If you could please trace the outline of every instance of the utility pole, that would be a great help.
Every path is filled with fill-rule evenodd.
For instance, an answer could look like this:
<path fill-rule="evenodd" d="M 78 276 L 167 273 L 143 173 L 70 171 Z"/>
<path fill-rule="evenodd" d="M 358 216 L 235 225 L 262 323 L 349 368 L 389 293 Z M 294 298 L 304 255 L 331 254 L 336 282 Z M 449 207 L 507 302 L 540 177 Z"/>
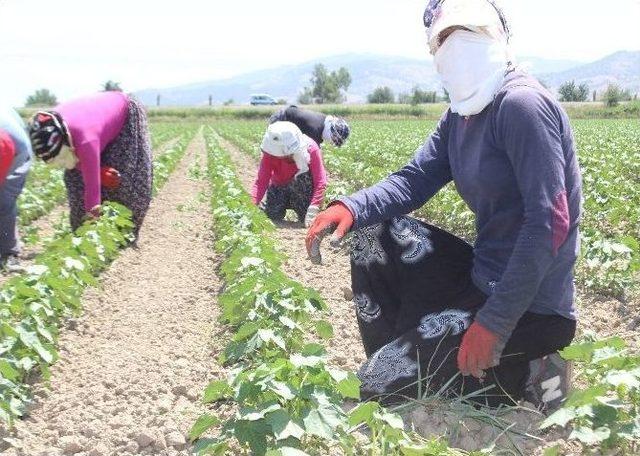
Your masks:
<path fill-rule="evenodd" d="M 209 106 L 213 106 L 212 105 L 213 100 L 212 95 L 209 95 Z"/>
<path fill-rule="evenodd" d="M 160 94 L 157 94 L 157 105 L 159 108 L 160 104 L 161 96 Z"/>

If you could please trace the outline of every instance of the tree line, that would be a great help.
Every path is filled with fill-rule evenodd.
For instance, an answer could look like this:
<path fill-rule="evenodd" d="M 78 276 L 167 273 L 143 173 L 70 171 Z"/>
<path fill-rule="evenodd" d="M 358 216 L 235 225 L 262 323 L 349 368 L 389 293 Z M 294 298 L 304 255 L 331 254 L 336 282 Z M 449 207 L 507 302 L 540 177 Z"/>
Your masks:
<path fill-rule="evenodd" d="M 322 64 L 318 64 L 314 67 L 310 81 L 310 85 L 304 88 L 298 97 L 298 104 L 338 104 L 346 101 L 346 94 L 352 82 L 352 78 L 348 69 L 343 67 L 331 72 Z M 585 83 L 578 84 L 574 80 L 563 83 L 558 89 L 559 100 L 563 102 L 581 102 L 602 100 L 608 107 L 614 107 L 623 101 L 637 100 L 637 94 L 633 95 L 629 89 L 622 89 L 618 84 L 610 84 L 605 91 L 599 94 Z M 367 97 L 367 102 L 371 104 L 389 104 L 394 103 L 415 105 L 451 101 L 445 90 L 441 96 L 435 91 L 423 90 L 417 85 L 408 93 L 395 94 L 389 86 L 380 86 L 373 90 Z M 44 88 L 38 90 L 27 98 L 25 103 L 25 107 L 52 106 L 57 104 L 57 97 L 48 89 Z M 102 91 L 122 91 L 120 83 L 110 80 L 101 85 Z M 226 100 L 225 105 L 233 104 L 234 100 Z M 209 105 L 213 105 L 212 96 L 209 95 Z M 280 99 L 277 104 L 285 104 L 286 100 Z M 160 94 L 158 94 L 157 105 L 160 106 Z"/>

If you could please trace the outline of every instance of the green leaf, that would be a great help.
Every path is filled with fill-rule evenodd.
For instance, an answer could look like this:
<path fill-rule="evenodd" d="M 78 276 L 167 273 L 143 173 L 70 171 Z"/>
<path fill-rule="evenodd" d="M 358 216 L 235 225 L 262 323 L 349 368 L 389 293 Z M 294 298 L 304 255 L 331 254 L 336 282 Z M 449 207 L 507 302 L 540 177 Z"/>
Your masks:
<path fill-rule="evenodd" d="M 319 337 L 323 339 L 328 340 L 332 338 L 334 334 L 332 325 L 324 320 L 320 320 L 315 323 L 317 333 Z"/>
<path fill-rule="evenodd" d="M 269 389 L 286 401 L 294 400 L 295 395 L 291 387 L 284 383 L 276 381 L 271 381 L 269 387 Z"/>
<path fill-rule="evenodd" d="M 240 410 L 239 415 L 242 420 L 247 421 L 256 421 L 261 419 L 265 417 L 265 415 L 281 408 L 280 404 L 263 404 L 256 407 L 245 407 Z"/>
<path fill-rule="evenodd" d="M 247 322 L 240 327 L 234 336 L 233 340 L 238 342 L 246 339 L 250 337 L 257 332 L 260 328 L 258 324 L 254 322 Z"/>
<path fill-rule="evenodd" d="M 75 269 L 81 271 L 85 268 L 84 264 L 80 261 L 76 259 L 70 257 L 66 257 L 65 259 L 64 257 L 64 264 L 66 268 L 67 269 L 71 270 Z"/>
<path fill-rule="evenodd" d="M 188 436 L 191 442 L 192 442 L 199 438 L 203 434 L 211 428 L 219 424 L 220 420 L 216 417 L 209 414 L 205 414 L 200 416 L 194 424 L 189 432 Z"/>
<path fill-rule="evenodd" d="M 309 456 L 309 454 L 301 450 L 295 448 L 289 447 L 284 447 L 274 450 L 269 450 L 266 454 L 266 456 Z"/>
<path fill-rule="evenodd" d="M 623 385 L 626 387 L 631 389 L 636 388 L 640 388 L 640 379 L 635 375 L 631 372 L 625 371 L 614 371 L 608 373 L 605 377 L 605 381 L 611 385 L 617 387 Z"/>
<path fill-rule="evenodd" d="M 255 456 L 262 456 L 266 454 L 267 446 L 267 437 L 271 431 L 271 426 L 268 425 L 264 419 L 257 421 L 239 421 L 235 423 L 234 432 L 237 440 L 242 444 L 247 444 Z"/>
<path fill-rule="evenodd" d="M 540 429 L 544 429 L 548 428 L 552 426 L 558 426 L 563 427 L 577 416 L 575 410 L 572 408 L 560 408 L 541 423 Z"/>
<path fill-rule="evenodd" d="M 558 445 L 551 447 L 544 450 L 543 455 L 544 456 L 561 456 L 561 447 Z"/>
<path fill-rule="evenodd" d="M 341 421 L 336 411 L 326 407 L 320 407 L 316 409 L 311 409 L 304 415 L 303 420 L 306 432 L 312 435 L 332 441 L 335 436 L 335 429 L 341 422 Z"/>
<path fill-rule="evenodd" d="M 305 356 L 297 354 L 293 354 L 290 358 L 291 363 L 297 368 L 303 367 L 314 367 L 324 362 L 324 358 L 317 356 Z"/>
<path fill-rule="evenodd" d="M 46 363 L 51 364 L 54 358 L 54 353 L 48 349 L 43 345 L 35 332 L 30 331 L 26 330 L 23 326 L 19 326 L 17 330 L 20 339 L 23 344 L 29 348 L 33 349 Z"/>
<path fill-rule="evenodd" d="M 229 444 L 225 441 L 221 441 L 217 439 L 201 439 L 194 445 L 193 449 L 194 453 L 198 455 L 217 456 L 222 456 L 226 454 L 228 449 Z"/>
<path fill-rule="evenodd" d="M 265 260 L 261 258 L 249 257 L 245 257 L 241 259 L 241 264 L 244 269 L 246 269 L 249 267 L 256 267 L 261 265 L 265 263 Z"/>
<path fill-rule="evenodd" d="M 293 329 L 297 327 L 297 324 L 290 318 L 286 316 L 280 316 L 279 319 L 280 322 L 286 327 L 290 329 Z"/>
<path fill-rule="evenodd" d="M 584 390 L 580 390 L 572 391 L 569 395 L 564 405 L 566 407 L 576 406 L 587 405 L 593 404 L 596 400 L 597 397 L 605 395 L 608 389 L 605 385 L 596 385 L 591 387 Z"/>
<path fill-rule="evenodd" d="M 595 445 L 609 438 L 611 433 L 610 429 L 606 427 L 602 427 L 594 430 L 585 426 L 581 426 L 574 429 L 570 434 L 569 438 L 574 440 L 578 440 L 583 443 L 589 445 Z"/>
<path fill-rule="evenodd" d="M 338 382 L 337 388 L 341 395 L 345 398 L 349 398 L 359 400 L 360 398 L 360 390 L 361 382 L 355 374 L 351 372 L 349 372 L 346 378 Z"/>
<path fill-rule="evenodd" d="M 12 381 L 16 380 L 19 376 L 19 372 L 6 360 L 2 359 L 0 362 L 0 374 L 5 378 Z"/>
<path fill-rule="evenodd" d="M 215 402 L 227 398 L 233 394 L 233 390 L 226 381 L 218 380 L 220 381 L 214 381 L 209 384 L 205 390 L 203 401 L 206 404 Z"/>
<path fill-rule="evenodd" d="M 390 426 L 391 428 L 396 429 L 404 429 L 404 423 L 401 417 L 397 414 L 388 412 L 384 408 L 381 412 L 377 412 L 380 414 L 380 419 Z"/>
<path fill-rule="evenodd" d="M 363 424 L 369 423 L 374 419 L 374 414 L 380 410 L 380 404 L 376 402 L 367 402 L 360 404 L 349 413 L 349 425 L 353 427 Z"/>
<path fill-rule="evenodd" d="M 266 417 L 266 422 L 272 427 L 273 433 L 277 440 L 284 440 L 292 437 L 299 440 L 302 438 L 305 432 L 303 428 L 292 420 L 288 412 L 282 409 L 270 413 Z"/>

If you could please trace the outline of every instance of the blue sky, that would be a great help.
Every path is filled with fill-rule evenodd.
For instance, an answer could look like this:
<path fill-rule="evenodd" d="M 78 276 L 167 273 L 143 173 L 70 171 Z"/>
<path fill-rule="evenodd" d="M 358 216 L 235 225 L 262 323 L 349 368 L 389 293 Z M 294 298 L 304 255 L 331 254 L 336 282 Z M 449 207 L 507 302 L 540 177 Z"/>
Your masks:
<path fill-rule="evenodd" d="M 62 99 L 94 91 L 107 79 L 119 80 L 126 90 L 159 87 L 219 78 L 262 68 L 306 61 L 342 53 L 367 52 L 423 58 L 429 64 L 421 18 L 425 0 L 327 0 L 314 2 L 295 0 L 236 0 L 232 2 L 216 0 L 186 0 L 166 2 L 141 0 L 110 0 L 106 2 L 91 0 L 0 0 L 0 65 L 1 77 L 0 102 L 21 106 L 27 94 L 40 87 L 49 87 Z M 618 50 L 640 50 L 640 0 L 503 0 L 514 33 L 513 45 L 517 54 L 551 58 L 592 61 Z"/>

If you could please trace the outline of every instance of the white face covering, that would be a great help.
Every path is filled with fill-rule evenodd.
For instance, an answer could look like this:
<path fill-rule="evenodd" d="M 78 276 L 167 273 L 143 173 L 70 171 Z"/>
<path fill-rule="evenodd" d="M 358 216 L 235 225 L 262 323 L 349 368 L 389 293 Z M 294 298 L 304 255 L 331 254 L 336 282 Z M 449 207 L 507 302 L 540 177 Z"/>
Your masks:
<path fill-rule="evenodd" d="M 465 116 L 478 114 L 491 102 L 504 81 L 508 59 L 508 46 L 506 40 L 499 40 L 482 34 L 464 30 L 457 30 L 448 37 L 437 51 L 434 57 L 434 62 L 443 84 L 450 96 L 452 112 Z"/>
<path fill-rule="evenodd" d="M 46 162 L 48 164 L 55 167 L 63 169 L 74 169 L 79 161 L 76 155 L 73 150 L 66 146 L 63 146 L 59 153 L 53 158 Z"/>

